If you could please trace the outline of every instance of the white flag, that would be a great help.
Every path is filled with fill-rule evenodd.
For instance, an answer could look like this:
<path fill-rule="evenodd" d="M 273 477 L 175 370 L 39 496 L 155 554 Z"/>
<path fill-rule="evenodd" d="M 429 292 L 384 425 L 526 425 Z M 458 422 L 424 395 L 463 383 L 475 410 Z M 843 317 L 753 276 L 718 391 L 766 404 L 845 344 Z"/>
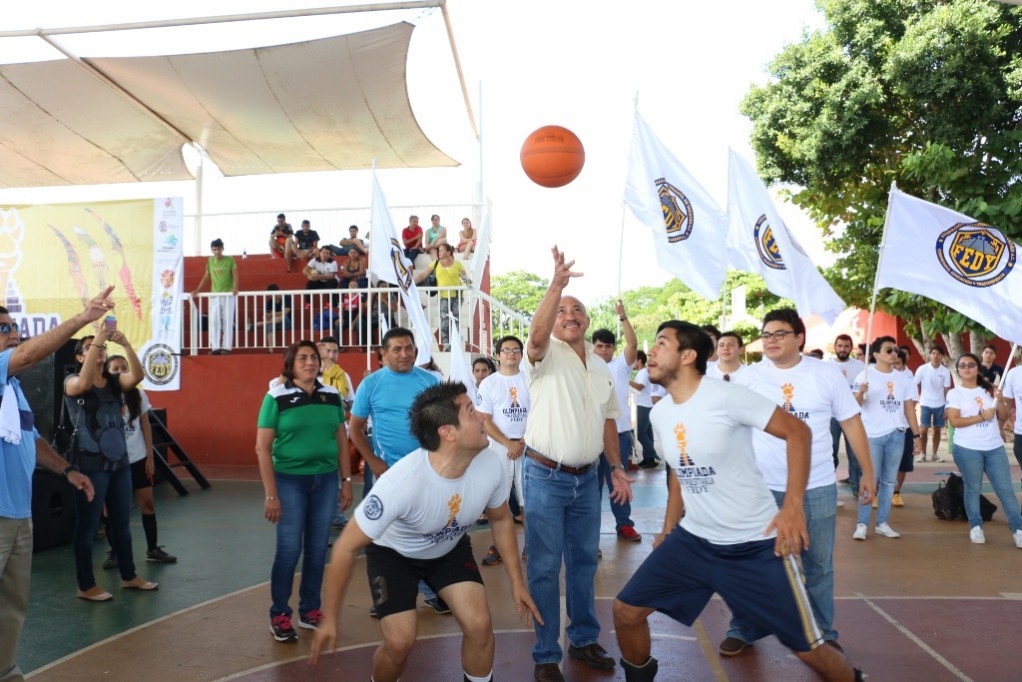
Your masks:
<path fill-rule="evenodd" d="M 468 356 L 464 349 L 459 327 L 451 315 L 450 343 L 450 364 L 448 376 L 451 381 L 460 381 L 467 387 L 469 397 L 475 406 L 477 395 L 476 386 Z"/>
<path fill-rule="evenodd" d="M 762 275 L 769 291 L 779 296 L 792 300 L 803 318 L 815 313 L 831 326 L 846 306 L 823 277 L 781 219 L 762 181 L 748 162 L 731 149 L 728 205 L 730 265 L 736 269 Z"/>
<path fill-rule="evenodd" d="M 658 262 L 661 267 L 679 279 L 699 295 L 709 300 L 717 300 L 725 277 L 727 228 L 725 214 L 710 196 L 653 134 L 636 111 L 629 171 L 625 192 L 625 202 L 639 221 L 653 231 Z"/>
<path fill-rule="evenodd" d="M 369 270 L 379 279 L 398 286 L 404 303 L 416 335 L 417 355 L 416 364 L 420 365 L 430 361 L 433 337 L 421 304 L 412 274 L 412 264 L 404 255 L 402 245 L 398 238 L 382 189 L 374 171 L 373 178 L 370 229 L 370 247 Z"/>
<path fill-rule="evenodd" d="M 1022 275 L 1016 267 L 1016 245 L 998 229 L 946 208 L 905 194 L 892 187 L 889 197 L 888 215 L 877 274 L 877 288 L 889 287 L 916 294 L 941 302 L 984 326 L 1001 338 L 1017 343 L 1022 342 Z"/>

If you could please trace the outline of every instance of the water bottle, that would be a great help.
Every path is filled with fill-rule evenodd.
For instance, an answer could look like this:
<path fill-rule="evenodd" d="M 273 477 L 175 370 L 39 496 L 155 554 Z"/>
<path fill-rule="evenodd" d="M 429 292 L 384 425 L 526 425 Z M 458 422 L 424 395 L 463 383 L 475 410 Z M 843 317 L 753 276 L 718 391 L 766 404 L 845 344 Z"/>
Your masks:
<path fill-rule="evenodd" d="M 242 254 L 242 258 L 243 260 L 247 260 L 247 250 L 243 250 Z"/>

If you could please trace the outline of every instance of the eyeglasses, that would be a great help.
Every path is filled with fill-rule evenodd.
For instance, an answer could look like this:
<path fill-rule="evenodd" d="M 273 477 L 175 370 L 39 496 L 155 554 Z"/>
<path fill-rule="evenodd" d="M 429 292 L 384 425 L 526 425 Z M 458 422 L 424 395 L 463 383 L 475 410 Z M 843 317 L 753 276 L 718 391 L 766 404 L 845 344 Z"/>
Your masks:
<path fill-rule="evenodd" d="M 883 349 L 879 352 L 889 354 L 893 354 L 897 353 L 897 349 L 892 347 L 888 347 Z"/>
<path fill-rule="evenodd" d="M 510 355 L 522 355 L 522 350 L 518 348 L 501 348 L 500 351 L 501 354 Z"/>
<path fill-rule="evenodd" d="M 774 339 L 781 340 L 785 339 L 788 335 L 795 334 L 795 332 L 791 330 L 781 330 L 774 332 L 767 332 L 765 331 L 761 333 L 761 339 L 768 342 Z"/>
<path fill-rule="evenodd" d="M 957 365 L 958 369 L 972 369 L 977 367 L 977 363 L 960 363 Z"/>
<path fill-rule="evenodd" d="M 83 351 L 87 352 L 95 345 L 93 344 L 88 344 L 84 346 L 83 347 Z M 107 349 L 107 345 L 105 344 L 101 344 L 103 345 L 98 346 L 99 350 L 105 351 Z"/>
<path fill-rule="evenodd" d="M 0 322 L 0 334 L 10 334 L 12 330 L 16 333 L 20 333 L 19 327 L 17 323 Z"/>

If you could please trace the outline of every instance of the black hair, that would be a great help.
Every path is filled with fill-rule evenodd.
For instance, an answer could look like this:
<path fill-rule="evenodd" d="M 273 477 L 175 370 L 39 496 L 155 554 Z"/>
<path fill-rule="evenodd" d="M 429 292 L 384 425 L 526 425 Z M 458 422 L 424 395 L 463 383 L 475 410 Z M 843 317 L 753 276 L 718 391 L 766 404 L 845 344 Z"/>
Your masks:
<path fill-rule="evenodd" d="M 496 366 L 492 359 L 485 356 L 478 356 L 472 363 L 473 370 L 476 365 L 481 363 L 486 364 L 489 369 L 491 374 L 497 372 Z"/>
<path fill-rule="evenodd" d="M 661 323 L 657 330 L 657 334 L 666 329 L 673 329 L 678 343 L 679 351 L 690 349 L 694 350 L 697 355 L 695 365 L 695 369 L 700 376 L 705 375 L 708 359 L 711 355 L 713 350 L 711 338 L 707 332 L 694 324 L 677 320 L 670 320 Z"/>
<path fill-rule="evenodd" d="M 436 451 L 440 445 L 439 427 L 449 425 L 460 428 L 460 409 L 457 403 L 458 396 L 467 394 L 467 387 L 462 382 L 443 382 L 425 389 L 416 396 L 409 411 L 409 416 L 411 431 L 422 447 L 430 451 Z"/>
<path fill-rule="evenodd" d="M 506 335 L 499 338 L 496 342 L 494 348 L 494 352 L 499 354 L 504 343 L 509 342 L 513 342 L 518 344 L 519 349 L 524 351 L 524 345 L 521 339 L 513 335 Z"/>
<path fill-rule="evenodd" d="M 437 214 L 432 214 L 430 220 L 431 218 L 431 220 L 435 218 L 435 219 L 440 220 L 440 216 Z"/>
<path fill-rule="evenodd" d="M 602 343 L 612 345 L 616 345 L 617 340 L 615 334 L 609 330 L 604 328 L 595 330 L 592 334 L 591 339 L 593 343 Z"/>
<path fill-rule="evenodd" d="M 734 331 L 728 331 L 720 334 L 717 338 L 718 343 L 724 338 L 728 337 L 735 338 L 738 344 L 739 348 L 743 348 L 745 345 L 744 341 L 738 333 Z"/>
<path fill-rule="evenodd" d="M 992 350 L 996 356 L 997 352 L 997 347 L 992 344 L 987 344 L 982 347 L 984 351 L 988 349 Z"/>
<path fill-rule="evenodd" d="M 210 245 L 211 248 L 223 248 L 224 246 L 222 239 L 218 238 L 213 240 L 212 241 Z"/>
<path fill-rule="evenodd" d="M 807 355 L 821 360 L 825 357 L 822 349 L 812 349 L 807 354 Z"/>
<path fill-rule="evenodd" d="M 647 354 L 642 350 L 637 350 L 636 355 L 637 361 L 641 361 L 644 367 L 648 361 Z"/>
<path fill-rule="evenodd" d="M 129 412 L 129 421 L 133 422 L 141 416 L 141 394 L 136 386 L 122 392 L 124 400 Z M 108 357 L 104 366 L 104 373 L 113 376 L 109 369 L 112 362 L 116 360 L 123 360 L 127 363 L 126 357 L 119 355 L 113 355 Z"/>
<path fill-rule="evenodd" d="M 314 351 L 317 359 L 320 364 L 322 363 L 317 347 L 311 340 L 303 339 L 287 347 L 284 354 L 283 367 L 282 374 L 290 381 L 294 382 L 294 365 L 298 351 L 302 348 L 308 348 Z"/>
<path fill-rule="evenodd" d="M 277 219 L 281 219 L 282 218 L 286 219 L 286 217 L 284 213 L 280 213 L 277 215 Z"/>
<path fill-rule="evenodd" d="M 301 224 L 302 226 L 307 225 L 309 225 L 311 228 L 311 223 L 308 219 L 304 219 Z"/>
<path fill-rule="evenodd" d="M 942 346 L 934 344 L 930 346 L 929 352 L 936 350 L 940 352 L 944 356 L 948 355 L 946 349 Z"/>
<path fill-rule="evenodd" d="M 901 362 L 907 366 L 908 358 L 907 353 L 903 350 L 899 349 L 897 355 Z"/>
<path fill-rule="evenodd" d="M 415 338 L 413 332 L 407 328 L 399 327 L 392 327 L 384 335 L 381 342 L 382 349 L 386 351 L 389 345 L 390 340 L 395 338 L 406 337 L 412 340 L 414 346 L 415 342 Z"/>
<path fill-rule="evenodd" d="M 881 351 L 884 343 L 889 343 L 894 344 L 897 348 L 896 339 L 891 336 L 879 336 L 870 345 L 869 356 L 867 364 L 873 364 L 876 362 L 875 355 Z"/>
<path fill-rule="evenodd" d="M 719 329 L 715 325 L 711 324 L 705 324 L 700 327 L 703 331 L 711 335 L 715 339 L 719 340 L 721 333 Z"/>
<path fill-rule="evenodd" d="M 976 354 L 969 352 L 962 354 L 956 361 L 956 368 L 963 358 L 970 358 L 977 364 L 977 385 L 988 393 L 992 397 L 994 397 L 995 385 L 979 370 L 982 366 L 981 360 Z"/>
<path fill-rule="evenodd" d="M 267 290 L 270 291 L 277 291 L 281 290 L 279 285 L 275 283 L 270 283 L 272 284 L 267 285 Z"/>
<path fill-rule="evenodd" d="M 834 342 L 835 346 L 839 341 L 846 341 L 850 344 L 854 344 L 853 340 L 850 335 L 842 333 L 842 334 L 837 335 Z"/>
<path fill-rule="evenodd" d="M 336 337 L 327 335 L 321 338 L 319 342 L 321 344 L 326 344 L 331 343 L 335 344 L 339 346 L 340 345 Z"/>
<path fill-rule="evenodd" d="M 766 324 L 774 321 L 788 324 L 796 334 L 802 334 L 803 340 L 799 347 L 800 352 L 804 349 L 805 343 L 806 329 L 804 323 L 796 310 L 791 308 L 781 308 L 770 311 L 763 317 L 763 327 L 765 328 Z"/>
<path fill-rule="evenodd" d="M 74 350 L 75 356 L 76 371 L 80 373 L 83 366 L 83 362 L 78 360 L 78 356 L 84 356 L 86 353 L 85 346 L 89 344 L 95 337 L 91 334 L 77 339 Z M 101 373 L 110 388 L 118 395 L 122 394 L 123 392 L 119 379 L 108 371 L 105 363 Z"/>
<path fill-rule="evenodd" d="M 10 314 L 7 308 L 3 306 L 0 306 L 0 314 L 6 315 Z"/>
<path fill-rule="evenodd" d="M 358 227 L 358 226 L 353 224 L 349 226 L 349 230 L 353 229 L 357 232 L 359 228 Z"/>

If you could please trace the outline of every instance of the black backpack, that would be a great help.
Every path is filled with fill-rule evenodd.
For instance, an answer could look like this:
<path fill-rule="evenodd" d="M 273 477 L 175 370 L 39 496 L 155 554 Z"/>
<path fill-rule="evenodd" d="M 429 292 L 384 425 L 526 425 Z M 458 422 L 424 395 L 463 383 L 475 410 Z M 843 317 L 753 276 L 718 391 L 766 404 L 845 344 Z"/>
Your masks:
<path fill-rule="evenodd" d="M 935 515 L 941 520 L 967 520 L 964 504 L 964 482 L 961 476 L 951 472 L 946 482 L 941 482 L 936 490 L 931 495 Z M 991 520 L 998 507 L 981 493 L 980 498 L 980 512 L 982 520 L 986 522 Z"/>

